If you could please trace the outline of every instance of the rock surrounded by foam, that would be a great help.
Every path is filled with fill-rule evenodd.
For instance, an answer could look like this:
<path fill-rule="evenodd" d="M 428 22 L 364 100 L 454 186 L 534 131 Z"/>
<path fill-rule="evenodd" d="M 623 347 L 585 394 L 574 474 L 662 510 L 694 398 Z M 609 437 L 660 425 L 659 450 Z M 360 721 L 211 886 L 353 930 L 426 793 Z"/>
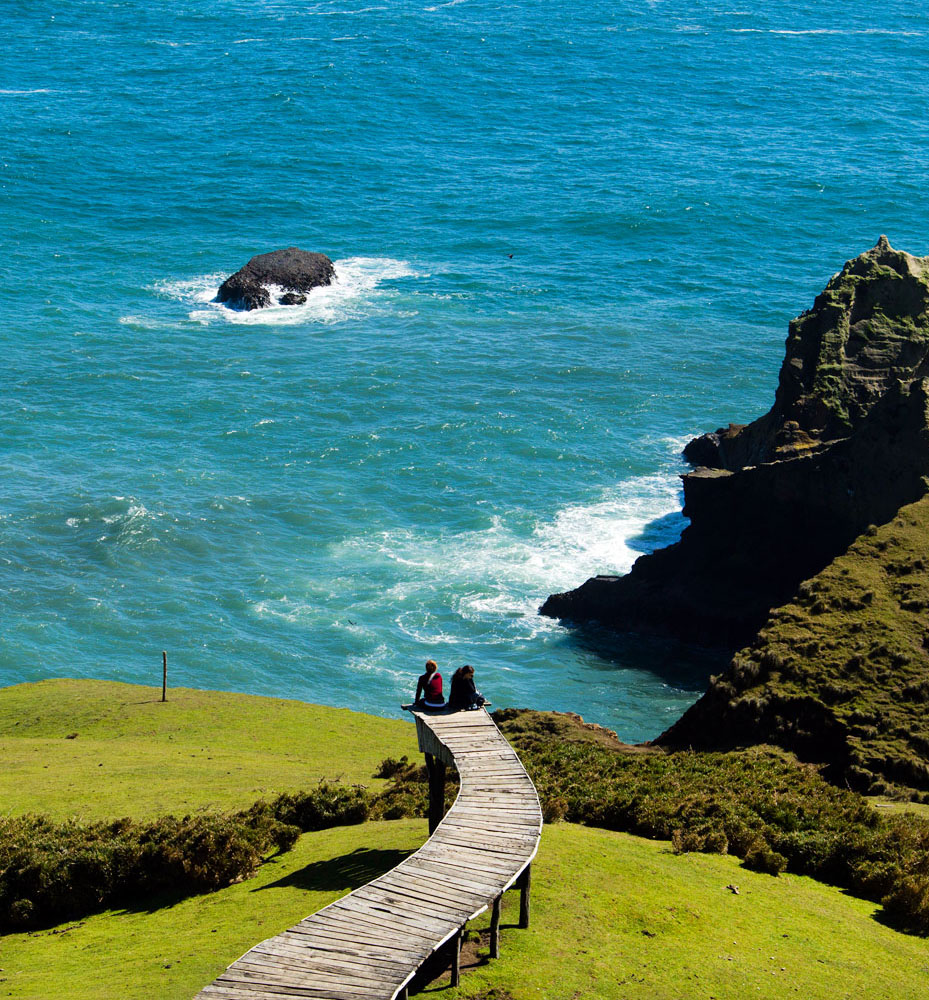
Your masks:
<path fill-rule="evenodd" d="M 330 285 L 335 277 L 334 263 L 325 255 L 292 247 L 255 256 L 242 268 L 222 283 L 217 296 L 218 301 L 240 309 L 251 310 L 272 305 L 271 286 L 277 286 L 287 293 L 280 298 L 279 305 L 297 305 L 306 301 L 306 293 L 317 287 Z"/>

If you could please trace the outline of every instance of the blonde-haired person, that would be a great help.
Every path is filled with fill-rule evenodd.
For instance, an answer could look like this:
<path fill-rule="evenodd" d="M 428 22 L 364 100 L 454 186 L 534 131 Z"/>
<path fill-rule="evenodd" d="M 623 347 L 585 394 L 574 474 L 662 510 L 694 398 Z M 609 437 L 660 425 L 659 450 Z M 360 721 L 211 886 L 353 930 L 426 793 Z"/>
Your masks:
<path fill-rule="evenodd" d="M 425 663 L 425 672 L 418 679 L 414 704 L 432 708 L 440 708 L 445 706 L 442 677 L 435 661 L 430 659 Z"/>

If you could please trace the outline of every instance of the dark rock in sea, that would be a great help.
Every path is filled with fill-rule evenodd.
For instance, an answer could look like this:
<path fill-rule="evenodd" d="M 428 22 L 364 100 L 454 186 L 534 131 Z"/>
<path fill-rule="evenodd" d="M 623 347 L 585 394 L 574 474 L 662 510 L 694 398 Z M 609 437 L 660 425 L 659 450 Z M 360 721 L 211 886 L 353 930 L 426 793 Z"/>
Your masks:
<path fill-rule="evenodd" d="M 331 284 L 335 277 L 335 271 L 331 260 L 324 254 L 309 252 L 292 247 L 253 257 L 246 265 L 226 280 L 219 289 L 217 300 L 240 309 L 250 310 L 269 306 L 271 302 L 269 286 L 276 286 L 288 292 L 281 299 L 282 304 L 293 305 L 306 302 L 305 294 L 314 288 Z"/>
<path fill-rule="evenodd" d="M 541 609 L 542 614 L 576 621 L 595 620 L 620 630 L 665 632 L 692 641 L 735 648 L 752 640 L 772 609 L 789 601 L 800 583 L 823 569 L 870 525 L 888 522 L 900 507 L 926 494 L 929 474 L 929 310 L 929 260 L 893 250 L 883 235 L 876 247 L 847 263 L 806 311 L 791 322 L 774 405 L 768 413 L 746 426 L 734 425 L 696 439 L 687 447 L 687 457 L 701 466 L 683 477 L 686 516 L 691 520 L 677 544 L 640 558 L 625 577 L 594 577 L 575 590 L 549 597 Z"/>

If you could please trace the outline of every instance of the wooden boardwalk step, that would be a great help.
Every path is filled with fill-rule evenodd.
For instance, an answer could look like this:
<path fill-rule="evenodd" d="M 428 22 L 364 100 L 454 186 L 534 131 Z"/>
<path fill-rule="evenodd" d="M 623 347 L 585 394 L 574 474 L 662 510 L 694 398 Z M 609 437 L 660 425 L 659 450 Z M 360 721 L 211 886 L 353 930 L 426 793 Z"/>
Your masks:
<path fill-rule="evenodd" d="M 196 996 L 200 1000 L 395 1000 L 427 957 L 453 937 L 466 922 L 485 910 L 527 870 L 537 850 L 542 821 L 537 793 L 519 759 L 485 710 L 454 713 L 415 711 L 420 750 L 455 764 L 461 782 L 456 802 L 423 847 L 388 872 L 250 950 Z"/>

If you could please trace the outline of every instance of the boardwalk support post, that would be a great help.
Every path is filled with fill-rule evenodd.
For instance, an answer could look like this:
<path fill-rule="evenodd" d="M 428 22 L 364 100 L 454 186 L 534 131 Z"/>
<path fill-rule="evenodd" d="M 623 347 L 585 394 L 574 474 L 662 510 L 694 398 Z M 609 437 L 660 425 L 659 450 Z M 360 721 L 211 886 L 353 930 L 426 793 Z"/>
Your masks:
<path fill-rule="evenodd" d="M 490 929 L 489 958 L 495 959 L 499 957 L 499 932 L 500 922 L 502 893 L 494 899 L 492 906 Z"/>
<path fill-rule="evenodd" d="M 429 808 L 428 812 L 430 836 L 434 833 L 444 816 L 445 780 L 446 766 L 444 762 L 430 753 L 424 753 L 428 777 L 429 793 Z"/>
<path fill-rule="evenodd" d="M 461 950 L 468 922 L 493 907 L 494 954 L 499 955 L 503 896 L 508 889 L 522 889 L 521 925 L 528 924 L 529 866 L 537 852 L 543 820 L 538 795 L 515 750 L 510 746 L 487 712 L 414 711 L 419 752 L 426 755 L 430 792 L 430 836 L 424 845 L 393 868 L 275 936 L 257 944 L 198 994 L 196 1000 L 255 1000 L 259 997 L 293 1000 L 298 996 L 341 997 L 357 1000 L 407 1000 L 415 974 L 431 956 L 451 972 L 451 983 L 460 986 Z M 445 768 L 456 768 L 461 786 L 448 815 L 444 816 Z"/>
<path fill-rule="evenodd" d="M 460 928 L 453 936 L 451 940 L 452 955 L 450 987 L 454 988 L 460 985 L 460 962 L 462 938 L 462 931 Z"/>
<path fill-rule="evenodd" d="M 523 929 L 528 928 L 530 919 L 530 900 L 531 878 L 531 863 L 525 869 L 519 880 L 520 894 L 520 908 L 519 927 Z"/>

